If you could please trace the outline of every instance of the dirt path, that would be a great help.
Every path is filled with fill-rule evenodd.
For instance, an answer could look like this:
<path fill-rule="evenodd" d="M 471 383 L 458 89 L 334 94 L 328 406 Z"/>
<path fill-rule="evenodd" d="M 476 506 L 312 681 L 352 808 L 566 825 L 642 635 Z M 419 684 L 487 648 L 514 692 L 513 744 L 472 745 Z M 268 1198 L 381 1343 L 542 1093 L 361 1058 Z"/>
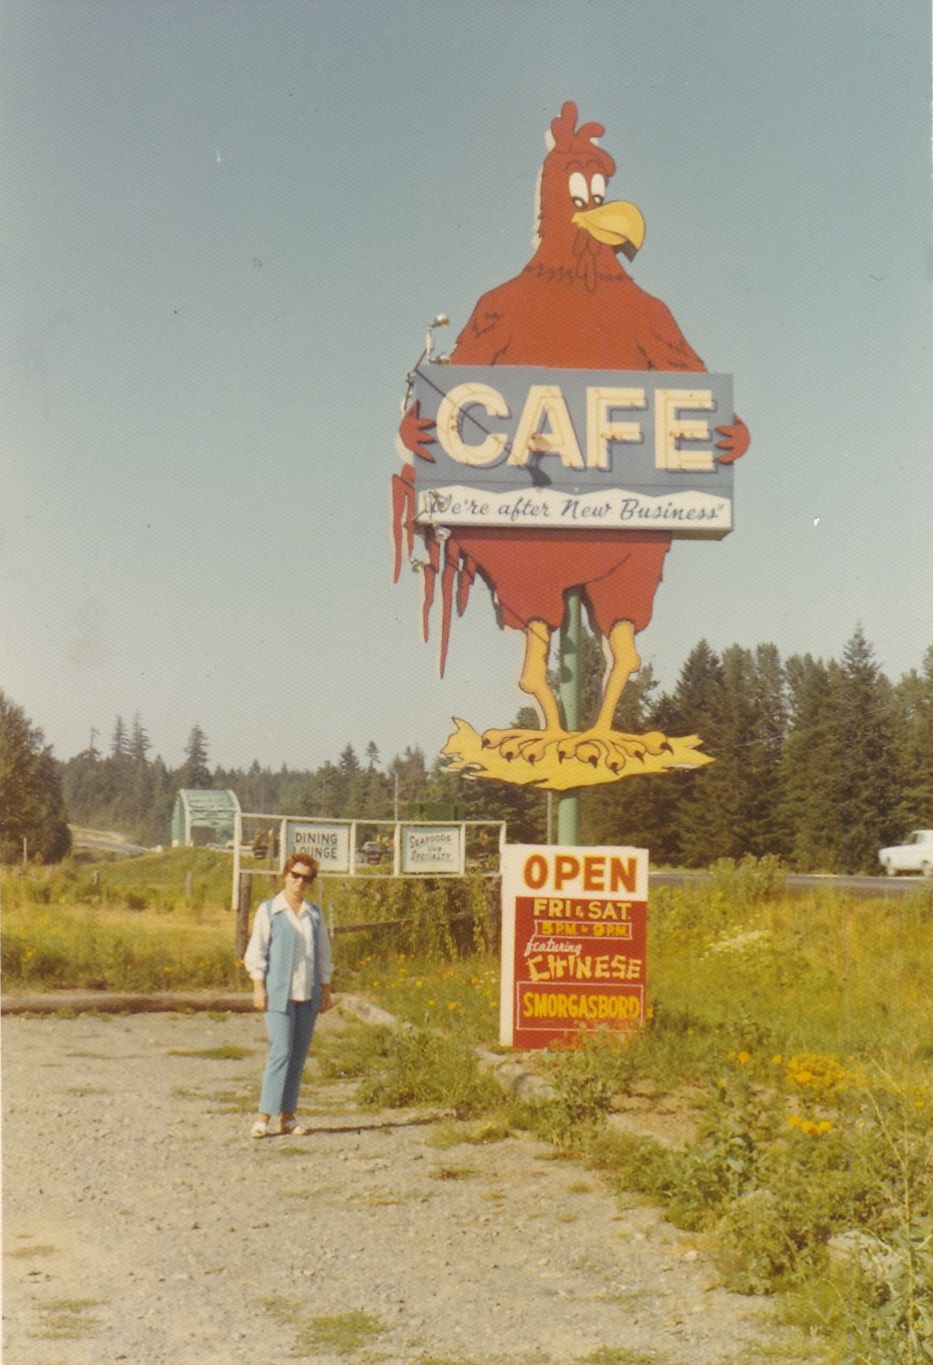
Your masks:
<path fill-rule="evenodd" d="M 315 1131 L 309 1138 L 248 1139 L 249 1116 L 264 1053 L 264 1032 L 258 1015 L 146 1015 L 5 1018 L 3 1023 L 4 1347 L 10 1365 L 95 1365 L 126 1360 L 136 1365 L 228 1365 L 277 1358 L 481 1365 L 658 1362 L 697 1365 L 804 1359 L 768 1325 L 767 1304 L 724 1293 L 709 1262 L 650 1207 L 620 1208 L 594 1178 L 525 1137 L 483 1146 L 438 1147 L 437 1126 L 414 1114 L 359 1112 L 349 1084 L 322 1085 L 310 1065 L 304 1095 Z M 332 1345 L 320 1339 L 324 1329 L 339 1335 Z M 331 1015 L 321 1028 L 341 1026 Z"/>

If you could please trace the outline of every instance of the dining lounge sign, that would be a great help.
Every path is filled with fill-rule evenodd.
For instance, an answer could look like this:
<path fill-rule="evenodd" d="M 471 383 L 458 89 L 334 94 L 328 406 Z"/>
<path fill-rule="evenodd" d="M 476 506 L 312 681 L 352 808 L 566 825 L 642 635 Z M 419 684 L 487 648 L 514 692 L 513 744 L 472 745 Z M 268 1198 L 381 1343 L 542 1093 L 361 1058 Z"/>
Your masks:
<path fill-rule="evenodd" d="M 413 390 L 422 416 L 436 422 L 432 459 L 415 461 L 415 518 L 420 524 L 648 530 L 668 530 L 678 537 L 722 538 L 732 529 L 733 471 L 716 460 L 716 427 L 732 421 L 732 376 L 703 372 L 540 370 L 502 365 L 479 367 L 432 365 L 413 374 Z"/>

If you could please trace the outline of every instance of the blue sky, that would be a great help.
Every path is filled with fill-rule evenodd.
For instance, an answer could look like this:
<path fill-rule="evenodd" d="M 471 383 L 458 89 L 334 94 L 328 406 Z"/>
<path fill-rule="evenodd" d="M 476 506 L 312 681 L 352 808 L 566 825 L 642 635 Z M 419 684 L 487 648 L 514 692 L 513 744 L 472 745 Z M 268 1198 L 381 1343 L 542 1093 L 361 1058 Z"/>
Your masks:
<path fill-rule="evenodd" d="M 926 0 L 790 0 L 763 6 L 743 0 L 473 0 L 123 0 L 5 0 L 0 21 L 2 401 L 0 408 L 0 683 L 66 759 L 138 712 L 157 752 L 174 766 L 195 720 L 206 730 L 212 763 L 312 766 L 375 740 L 385 762 L 410 743 L 434 755 L 460 715 L 480 729 L 509 722 L 517 709 L 521 637 L 498 629 L 484 589 L 455 623 L 445 680 L 419 636 L 420 580 L 410 572 L 391 587 L 388 494 L 403 381 L 436 311 L 450 314 L 450 345 L 481 293 L 517 273 L 529 258 L 535 186 L 548 125 L 566 98 L 607 129 L 602 142 L 618 163 L 610 194 L 635 201 L 647 221 L 647 240 L 632 269 L 638 283 L 664 300 L 709 368 L 734 374 L 735 402 L 754 444 L 736 470 L 736 530 L 721 543 L 675 543 L 640 650 L 666 690 L 698 640 L 838 658 L 859 622 L 891 680 L 919 665 L 933 638 L 933 461 L 931 457 L 930 12 Z"/>

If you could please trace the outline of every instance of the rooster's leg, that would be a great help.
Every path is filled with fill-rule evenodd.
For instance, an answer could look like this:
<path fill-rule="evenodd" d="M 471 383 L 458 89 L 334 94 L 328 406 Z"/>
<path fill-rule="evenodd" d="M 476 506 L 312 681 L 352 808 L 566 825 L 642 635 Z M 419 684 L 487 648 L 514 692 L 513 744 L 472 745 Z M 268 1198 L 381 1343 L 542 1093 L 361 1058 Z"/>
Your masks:
<path fill-rule="evenodd" d="M 609 667 L 604 684 L 603 693 L 594 729 L 611 731 L 616 709 L 631 675 L 640 667 L 641 661 L 635 645 L 635 628 L 631 621 L 620 621 L 612 627 L 606 640 L 609 653 Z"/>
<path fill-rule="evenodd" d="M 594 725 L 588 730 L 567 737 L 558 745 L 558 754 L 564 759 L 571 757 L 597 765 L 602 758 L 612 771 L 621 772 L 632 758 L 640 761 L 646 752 L 655 755 L 670 747 L 665 736 L 657 731 L 641 736 L 623 734 L 613 729 L 614 714 L 630 677 L 639 667 L 641 661 L 635 646 L 635 627 L 630 621 L 621 621 L 613 626 L 606 640 L 609 663 L 599 710 Z"/>
<path fill-rule="evenodd" d="M 538 708 L 542 724 L 542 731 L 531 739 L 527 730 L 487 730 L 483 736 L 484 746 L 499 749 L 504 758 L 514 758 L 520 753 L 529 762 L 537 761 L 542 757 L 547 743 L 565 735 L 561 723 L 558 702 L 548 682 L 547 670 L 551 639 L 551 629 L 542 620 L 532 620 L 525 629 L 525 652 L 519 683 L 520 689 L 532 697 Z"/>
<path fill-rule="evenodd" d="M 519 680 L 520 689 L 531 696 L 538 706 L 543 729 L 550 732 L 562 730 L 558 704 L 547 677 L 547 670 L 551 639 L 551 630 L 542 620 L 531 620 L 525 630 L 525 652 L 522 670 Z"/>

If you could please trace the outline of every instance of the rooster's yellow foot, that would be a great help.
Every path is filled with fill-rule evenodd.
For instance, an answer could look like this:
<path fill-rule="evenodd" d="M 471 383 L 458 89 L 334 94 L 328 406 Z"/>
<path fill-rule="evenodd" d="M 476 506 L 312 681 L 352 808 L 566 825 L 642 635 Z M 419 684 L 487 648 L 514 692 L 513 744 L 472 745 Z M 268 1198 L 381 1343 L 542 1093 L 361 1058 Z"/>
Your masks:
<path fill-rule="evenodd" d="M 489 729 L 482 734 L 482 748 L 497 749 L 503 758 L 510 761 L 519 757 L 530 763 L 540 762 L 548 745 L 563 737 L 564 731 L 556 732 L 512 728 L 508 729 Z"/>
<path fill-rule="evenodd" d="M 520 746 L 521 759 L 531 764 L 539 763 L 544 759 L 547 749 L 555 743 L 556 736 L 546 732 L 542 732 L 531 738 L 526 739 Z"/>
<path fill-rule="evenodd" d="M 655 757 L 665 750 L 672 752 L 671 747 L 665 735 L 659 732 L 650 732 L 643 736 L 625 734 L 618 732 L 594 729 L 568 736 L 558 744 L 558 757 L 563 761 L 571 758 L 597 766 L 602 759 L 611 772 L 618 773 L 624 770 L 631 760 L 642 761 L 647 753 Z"/>
<path fill-rule="evenodd" d="M 558 757 L 561 762 L 571 759 L 589 763 L 594 766 L 598 766 L 600 759 L 607 755 L 607 746 L 601 738 L 587 731 L 586 735 L 576 734 L 569 735 L 558 744 L 557 749 Z"/>

